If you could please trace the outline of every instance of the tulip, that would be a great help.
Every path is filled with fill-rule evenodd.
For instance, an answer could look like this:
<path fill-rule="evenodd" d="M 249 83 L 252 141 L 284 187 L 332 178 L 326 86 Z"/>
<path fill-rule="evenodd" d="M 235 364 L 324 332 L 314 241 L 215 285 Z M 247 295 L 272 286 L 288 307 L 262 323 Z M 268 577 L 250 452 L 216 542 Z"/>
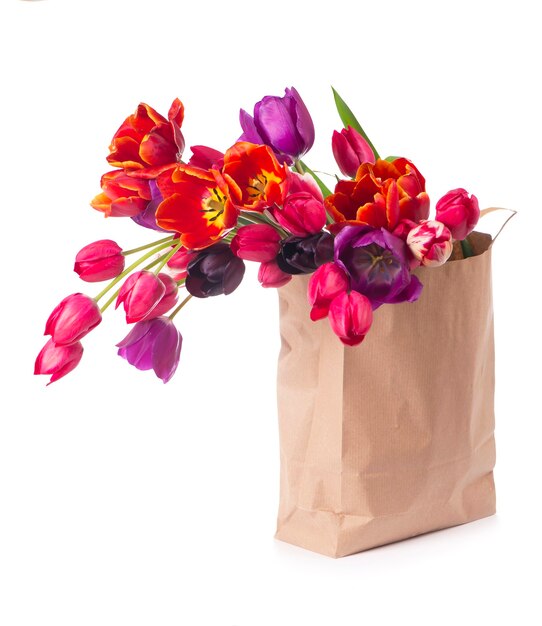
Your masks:
<path fill-rule="evenodd" d="M 352 288 L 369 298 L 375 309 L 382 304 L 388 303 L 412 302 L 418 299 L 423 286 L 415 275 L 410 274 L 408 248 L 406 243 L 383 228 L 375 229 L 368 226 L 344 226 L 335 238 L 335 261 L 349 276 Z"/>
<path fill-rule="evenodd" d="M 284 97 L 266 96 L 255 105 L 253 117 L 244 110 L 240 110 L 240 123 L 244 132 L 239 141 L 246 141 L 257 144 L 264 144 L 271 147 L 280 161 L 289 164 L 303 156 L 313 146 L 315 135 L 314 125 L 309 113 L 302 99 L 294 88 L 286 88 Z"/>
<path fill-rule="evenodd" d="M 349 288 L 349 280 L 347 275 L 339 266 L 332 262 L 320 266 L 311 277 L 308 286 L 308 299 L 311 307 L 310 317 L 314 321 L 324 318 L 328 315 L 330 304 L 336 297 L 346 292 Z"/>
<path fill-rule="evenodd" d="M 158 207 L 163 200 L 163 197 L 155 180 L 148 180 L 151 199 L 147 204 L 145 209 L 136 215 L 131 216 L 131 219 L 137 224 L 146 228 L 162 232 L 166 232 L 163 228 L 159 227 L 156 222 L 156 212 Z"/>
<path fill-rule="evenodd" d="M 281 241 L 281 248 L 276 260 L 280 269 L 285 273 L 294 274 L 306 274 L 311 273 L 322 264 L 332 260 L 333 256 L 333 237 L 328 233 L 323 232 L 307 237 L 289 237 Z"/>
<path fill-rule="evenodd" d="M 336 185 L 335 192 L 325 199 L 325 206 L 336 222 L 350 221 L 392 231 L 402 219 L 407 219 L 418 222 L 429 217 L 429 198 L 425 190 L 425 180 L 413 163 L 404 158 L 398 158 L 391 162 L 379 159 L 374 163 L 363 163 L 357 171 L 355 180 L 341 180 Z"/>
<path fill-rule="evenodd" d="M 261 263 L 258 274 L 258 279 L 263 288 L 278 288 L 288 283 L 292 278 L 291 274 L 283 272 L 279 267 L 275 259 L 267 262 Z"/>
<path fill-rule="evenodd" d="M 81 293 L 77 293 L 64 298 L 55 308 L 50 315 L 46 323 L 45 331 L 44 335 L 51 335 L 52 339 L 57 346 L 63 346 L 75 343 L 87 334 L 101 322 L 102 317 L 98 306 L 95 300 Z"/>
<path fill-rule="evenodd" d="M 363 341 L 371 326 L 373 317 L 373 313 L 371 303 L 368 298 L 356 291 L 344 292 L 333 299 L 329 307 L 329 319 L 332 330 L 340 339 L 343 344 L 350 346 L 354 346 L 359 344 Z"/>
<path fill-rule="evenodd" d="M 270 261 L 275 258 L 279 250 L 280 235 L 274 227 L 264 224 L 242 226 L 237 232 L 231 243 L 231 251 L 238 257 L 245 260 L 263 262 Z"/>
<path fill-rule="evenodd" d="M 285 166 L 280 165 L 270 148 L 264 145 L 256 145 L 245 142 L 238 142 L 227 150 L 224 156 L 224 165 L 222 173 L 228 187 L 228 194 L 233 204 L 239 209 L 262 212 L 275 204 L 282 205 L 288 188 L 289 180 L 289 172 Z"/>
<path fill-rule="evenodd" d="M 147 270 L 143 270 L 131 274 L 126 280 L 122 286 L 116 301 L 115 309 L 122 303 L 126 314 L 126 321 L 130 324 L 148 318 L 149 315 L 158 304 L 166 292 L 166 288 L 163 282 L 153 273 Z"/>
<path fill-rule="evenodd" d="M 178 302 L 178 288 L 176 280 L 167 274 L 163 273 L 159 273 L 157 277 L 160 282 L 164 285 L 164 294 L 154 308 L 146 315 L 141 319 L 146 320 L 161 316 L 168 312 Z"/>
<path fill-rule="evenodd" d="M 152 198 L 149 185 L 149 181 L 129 176 L 122 170 L 114 170 L 103 175 L 101 181 L 102 193 L 96 196 L 91 202 L 91 206 L 95 209 L 103 213 L 107 217 L 134 217 L 145 211 Z"/>
<path fill-rule="evenodd" d="M 288 190 L 288 194 L 307 193 L 313 196 L 316 200 L 323 201 L 323 195 L 321 190 L 312 175 L 308 173 L 300 174 L 294 171 L 289 172 Z"/>
<path fill-rule="evenodd" d="M 452 235 L 455 240 L 463 240 L 475 228 L 480 216 L 480 211 L 477 198 L 473 195 L 469 196 L 468 192 L 465 189 L 459 188 L 450 191 L 439 200 L 436 205 L 436 219 L 444 224 L 451 231 Z"/>
<path fill-rule="evenodd" d="M 313 234 L 319 233 L 326 224 L 326 213 L 323 201 L 316 199 L 312 194 L 305 192 L 299 192 L 288 195 L 282 208 L 278 207 L 273 210 L 272 213 L 277 222 L 285 229 L 293 235 L 302 237 Z"/>
<path fill-rule="evenodd" d="M 406 242 L 411 252 L 414 256 L 422 265 L 434 267 L 444 264 L 451 255 L 453 248 L 452 235 L 449 229 L 445 225 L 440 222 L 432 220 L 422 221 L 422 222 L 408 233 Z"/>
<path fill-rule="evenodd" d="M 153 369 L 157 377 L 165 383 L 169 381 L 175 372 L 179 362 L 182 343 L 182 337 L 172 321 L 165 317 L 159 317 L 138 322 L 118 345 L 118 354 L 139 370 L 148 370 Z"/>
<path fill-rule="evenodd" d="M 236 257 L 228 245 L 224 243 L 219 243 L 202 250 L 188 265 L 185 285 L 189 293 L 198 298 L 221 295 L 229 295 L 238 287 L 244 277 L 245 266 L 242 260 Z"/>
<path fill-rule="evenodd" d="M 333 132 L 332 141 L 332 150 L 336 161 L 342 173 L 350 178 L 354 178 L 359 167 L 363 163 L 375 164 L 375 156 L 370 146 L 360 133 L 350 126 L 343 128 L 340 133 L 336 131 Z"/>
<path fill-rule="evenodd" d="M 52 375 L 48 385 L 61 378 L 73 370 L 79 363 L 83 354 L 83 349 L 82 344 L 78 341 L 69 345 L 58 345 L 50 338 L 36 358 L 34 372 L 35 375 Z"/>
<path fill-rule="evenodd" d="M 187 274 L 187 267 L 190 262 L 198 254 L 185 248 L 181 248 L 175 252 L 172 257 L 168 260 L 165 268 L 176 281 L 179 281 L 185 279 Z"/>
<path fill-rule="evenodd" d="M 136 175 L 155 178 L 162 169 L 180 161 L 185 144 L 180 128 L 184 117 L 184 108 L 180 100 L 176 99 L 172 104 L 166 119 L 147 104 L 141 103 L 134 114 L 129 116 L 118 129 L 113 138 L 110 147 L 110 153 L 106 160 L 112 165 L 127 170 L 138 170 Z"/>
<path fill-rule="evenodd" d="M 224 162 L 224 153 L 209 147 L 201 145 L 197 145 L 195 146 L 191 146 L 192 155 L 188 162 L 188 165 L 206 170 L 215 169 L 221 169 Z"/>
<path fill-rule="evenodd" d="M 114 278 L 123 271 L 125 263 L 125 259 L 122 254 L 122 250 L 118 244 L 111 240 L 99 240 L 84 247 L 77 253 L 75 261 L 74 270 L 79 276 L 83 280 L 87 282 L 97 282 Z"/>

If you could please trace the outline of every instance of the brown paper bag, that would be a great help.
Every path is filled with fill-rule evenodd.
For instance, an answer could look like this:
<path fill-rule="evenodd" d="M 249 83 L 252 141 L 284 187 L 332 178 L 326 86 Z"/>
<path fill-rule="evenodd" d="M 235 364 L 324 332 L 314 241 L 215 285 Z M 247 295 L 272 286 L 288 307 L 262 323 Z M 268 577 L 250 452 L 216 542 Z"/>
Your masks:
<path fill-rule="evenodd" d="M 402 539 L 482 518 L 495 513 L 495 491 L 492 471 L 495 463 L 494 420 L 494 358 L 490 236 L 477 240 L 479 256 L 450 262 L 438 268 L 421 268 L 416 271 L 425 288 L 416 304 L 384 305 L 375 312 L 373 326 L 361 346 L 344 347 L 330 329 L 328 321 L 311 322 L 307 297 L 308 276 L 298 276 L 279 291 L 281 347 L 278 369 L 278 398 L 281 462 L 280 502 L 276 538 L 336 558 Z"/>

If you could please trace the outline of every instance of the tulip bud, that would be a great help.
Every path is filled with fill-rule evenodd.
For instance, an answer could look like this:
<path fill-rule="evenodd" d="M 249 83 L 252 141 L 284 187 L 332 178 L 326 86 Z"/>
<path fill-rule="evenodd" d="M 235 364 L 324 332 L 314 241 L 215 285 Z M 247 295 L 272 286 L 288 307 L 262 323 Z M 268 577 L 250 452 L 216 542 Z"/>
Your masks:
<path fill-rule="evenodd" d="M 358 131 L 350 126 L 343 128 L 340 133 L 335 130 L 332 137 L 332 150 L 336 161 L 342 173 L 350 178 L 354 178 L 359 167 L 363 163 L 375 164 L 375 156 L 369 144 Z"/>
<path fill-rule="evenodd" d="M 292 276 L 291 274 L 283 272 L 279 267 L 275 259 L 272 261 L 261 263 L 258 274 L 258 279 L 262 286 L 266 288 L 278 288 L 286 284 L 291 280 Z"/>
<path fill-rule="evenodd" d="M 322 232 L 317 234 L 306 237 L 288 237 L 281 242 L 281 249 L 276 259 L 279 267 L 282 271 L 291 274 L 306 274 L 311 273 L 319 266 L 333 259 L 333 237 L 328 233 Z"/>
<path fill-rule="evenodd" d="M 77 342 L 101 322 L 102 317 L 98 306 L 95 300 L 81 293 L 77 293 L 69 296 L 62 300 L 52 312 L 46 323 L 45 331 L 44 335 L 51 335 L 52 339 L 57 346 L 62 346 L 71 344 Z"/>
<path fill-rule="evenodd" d="M 66 375 L 78 365 L 82 357 L 83 351 L 82 344 L 78 341 L 69 345 L 58 345 L 50 338 L 36 358 L 34 372 L 35 375 L 52 375 L 48 384 L 52 383 Z"/>
<path fill-rule="evenodd" d="M 468 193 L 465 189 L 460 188 L 447 192 L 436 204 L 436 216 L 437 220 L 443 223 L 451 231 L 452 237 L 456 240 L 463 240 L 473 229 L 476 225 L 480 216 L 480 211 L 477 198 L 473 194 L 469 197 Z"/>
<path fill-rule="evenodd" d="M 186 278 L 187 272 L 187 267 L 190 262 L 197 254 L 197 253 L 185 248 L 180 248 L 167 262 L 166 269 L 173 278 L 177 281 Z"/>
<path fill-rule="evenodd" d="M 349 289 L 349 280 L 347 275 L 341 268 L 331 261 L 319 267 L 311 277 L 308 287 L 308 300 L 312 307 L 310 314 L 311 319 L 314 321 L 324 318 L 328 315 L 330 304 L 337 296 L 345 292 Z"/>
<path fill-rule="evenodd" d="M 157 278 L 163 283 L 165 290 L 164 294 L 157 304 L 142 320 L 146 320 L 161 316 L 171 310 L 178 300 L 178 287 L 174 278 L 164 273 L 159 273 Z"/>
<path fill-rule="evenodd" d="M 406 242 L 411 252 L 414 256 L 422 265 L 434 267 L 444 264 L 451 255 L 453 247 L 452 236 L 450 230 L 440 222 L 432 220 L 424 220 L 420 224 L 410 231 L 407 237 Z"/>
<path fill-rule="evenodd" d="M 373 314 L 371 303 L 368 298 L 356 291 L 351 291 L 350 293 L 344 292 L 336 297 L 331 303 L 329 309 L 329 319 L 332 330 L 340 339 L 346 345 L 353 346 L 357 345 L 363 341 L 372 324 Z"/>
<path fill-rule="evenodd" d="M 185 285 L 189 293 L 196 297 L 202 298 L 220 295 L 229 295 L 238 287 L 242 280 L 245 270 L 245 266 L 242 260 L 235 256 L 228 245 L 224 243 L 219 243 L 202 250 L 188 265 Z"/>
<path fill-rule="evenodd" d="M 124 269 L 125 261 L 122 251 L 118 244 L 111 240 L 99 240 L 84 247 L 77 253 L 75 261 L 74 270 L 79 276 L 83 280 L 87 282 L 97 282 L 114 278 L 120 274 Z"/>
<path fill-rule="evenodd" d="M 131 274 L 124 283 L 119 293 L 115 307 L 116 309 L 122 302 L 126 315 L 126 321 L 130 324 L 141 320 L 147 317 L 157 305 L 165 294 L 166 289 L 163 282 L 150 271 L 143 270 Z"/>
<path fill-rule="evenodd" d="M 323 201 L 317 199 L 309 193 L 305 192 L 299 192 L 288 195 L 282 208 L 277 208 L 273 211 L 273 215 L 279 224 L 293 235 L 302 237 L 320 232 L 326 223 L 326 213 Z"/>
<path fill-rule="evenodd" d="M 241 227 L 231 242 L 231 251 L 238 257 L 245 260 L 263 262 L 270 261 L 275 258 L 279 250 L 280 235 L 276 229 L 269 225 L 263 224 L 256 224 Z"/>
<path fill-rule="evenodd" d="M 136 323 L 127 336 L 118 344 L 118 354 L 139 370 L 148 370 L 153 369 L 156 375 L 165 383 L 169 381 L 175 372 L 179 361 L 182 344 L 182 336 L 169 318 L 159 317 Z"/>

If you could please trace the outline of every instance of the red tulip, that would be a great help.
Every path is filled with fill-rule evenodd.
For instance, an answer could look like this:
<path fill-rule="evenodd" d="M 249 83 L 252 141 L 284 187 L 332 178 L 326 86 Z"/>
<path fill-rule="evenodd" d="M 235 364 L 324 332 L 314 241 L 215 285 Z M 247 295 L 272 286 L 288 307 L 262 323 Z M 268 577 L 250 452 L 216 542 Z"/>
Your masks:
<path fill-rule="evenodd" d="M 279 268 L 276 261 L 272 260 L 267 262 L 261 263 L 258 274 L 258 279 L 262 286 L 266 288 L 278 288 L 288 283 L 291 279 L 292 275 L 284 272 Z"/>
<path fill-rule="evenodd" d="M 45 335 L 51 335 L 52 339 L 57 346 L 62 346 L 72 344 L 77 342 L 100 323 L 102 318 L 100 310 L 95 300 L 81 293 L 77 293 L 64 298 L 54 309 L 46 322 Z"/>
<path fill-rule="evenodd" d="M 450 256 L 453 248 L 452 235 L 449 229 L 440 222 L 432 220 L 427 220 L 422 222 L 408 233 L 406 242 L 411 252 L 414 256 L 422 265 L 434 267 L 444 264 Z"/>
<path fill-rule="evenodd" d="M 333 331 L 345 345 L 354 346 L 360 344 L 364 339 L 371 326 L 373 315 L 371 303 L 368 298 L 356 291 L 352 291 L 349 293 L 345 292 L 337 296 L 331 303 L 329 309 L 329 318 L 331 327 Z"/>
<path fill-rule="evenodd" d="M 147 207 L 152 198 L 149 185 L 149 181 L 129 176 L 122 170 L 114 170 L 103 175 L 101 181 L 102 193 L 96 196 L 91 202 L 91 206 L 95 209 L 103 213 L 107 217 L 133 217 L 138 215 L 144 211 Z"/>
<path fill-rule="evenodd" d="M 279 251 L 280 234 L 272 226 L 264 224 L 257 224 L 240 227 L 231 243 L 231 251 L 238 257 L 245 260 L 263 262 L 270 261 L 275 258 Z"/>
<path fill-rule="evenodd" d="M 330 304 L 336 297 L 346 292 L 349 288 L 349 279 L 345 272 L 338 266 L 335 263 L 331 262 L 320 266 L 311 276 L 308 287 L 308 299 L 312 308 L 310 314 L 311 319 L 314 321 L 324 318 L 328 315 Z"/>
<path fill-rule="evenodd" d="M 131 274 L 124 283 L 119 293 L 115 307 L 116 309 L 122 302 L 126 315 L 126 320 L 129 324 L 149 318 L 149 315 L 158 304 L 166 292 L 166 288 L 163 282 L 150 271 L 143 270 Z"/>
<path fill-rule="evenodd" d="M 359 167 L 363 163 L 375 164 L 375 156 L 370 146 L 360 133 L 350 126 L 343 128 L 340 132 L 334 131 L 332 138 L 332 150 L 336 161 L 342 173 L 350 178 L 354 178 Z"/>
<path fill-rule="evenodd" d="M 436 219 L 446 225 L 451 232 L 454 240 L 463 240 L 475 228 L 480 216 L 480 211 L 477 198 L 473 195 L 469 196 L 468 192 L 465 189 L 460 188 L 450 191 L 439 200 L 436 205 Z"/>
<path fill-rule="evenodd" d="M 74 270 L 79 276 L 83 280 L 87 282 L 97 282 L 114 278 L 123 271 L 125 263 L 125 258 L 122 254 L 122 249 L 113 240 L 100 240 L 83 247 L 76 256 Z"/>
<path fill-rule="evenodd" d="M 41 350 L 35 362 L 34 375 L 52 375 L 48 384 L 52 383 L 66 375 L 78 365 L 82 357 L 83 351 L 82 344 L 78 341 L 69 345 L 57 345 L 51 338 Z"/>

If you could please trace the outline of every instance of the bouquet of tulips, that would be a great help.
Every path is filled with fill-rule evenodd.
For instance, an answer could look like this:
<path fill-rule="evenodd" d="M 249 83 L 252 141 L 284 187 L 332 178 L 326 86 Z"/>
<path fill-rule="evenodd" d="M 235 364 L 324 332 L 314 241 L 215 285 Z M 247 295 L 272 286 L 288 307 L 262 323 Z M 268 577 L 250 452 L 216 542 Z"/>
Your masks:
<path fill-rule="evenodd" d="M 382 305 L 417 301 L 423 289 L 413 270 L 418 266 L 440 266 L 451 256 L 454 240 L 460 241 L 465 257 L 473 252 L 467 239 L 480 215 L 477 198 L 463 189 L 452 190 L 437 202 L 433 219 L 423 176 L 410 160 L 400 157 L 381 158 L 348 106 L 334 90 L 334 98 L 344 129 L 332 134 L 332 151 L 343 178 L 337 177 L 333 192 L 301 159 L 313 146 L 315 131 L 311 116 L 297 91 L 292 87 L 283 97 L 267 96 L 255 105 L 253 115 L 240 110 L 241 137 L 224 152 L 202 145 L 192 146 L 188 160 L 185 156 L 185 141 L 181 130 L 184 114 L 183 104 L 176 98 L 166 118 L 144 103 L 124 121 L 112 139 L 107 160 L 114 169 L 101 177 L 101 192 L 90 205 L 107 217 L 124 217 L 163 236 L 132 250 L 124 250 L 111 239 L 92 242 L 77 253 L 74 270 L 87 283 L 110 281 L 95 297 L 77 293 L 64 298 L 47 319 L 45 334 L 51 336 L 37 357 L 34 373 L 51 375 L 52 383 L 76 368 L 83 354 L 82 339 L 101 322 L 104 311 L 115 301 L 115 308 L 122 305 L 130 331 L 117 345 L 119 355 L 140 370 L 152 369 L 163 382 L 171 380 L 179 361 L 182 337 L 173 320 L 192 297 L 201 298 L 233 293 L 243 279 L 246 260 L 260 263 L 258 278 L 263 287 L 281 287 L 298 274 L 311 274 L 307 295 L 313 321 L 327 318 L 338 339 L 350 347 L 361 343 L 370 329 L 374 311 Z"/>

